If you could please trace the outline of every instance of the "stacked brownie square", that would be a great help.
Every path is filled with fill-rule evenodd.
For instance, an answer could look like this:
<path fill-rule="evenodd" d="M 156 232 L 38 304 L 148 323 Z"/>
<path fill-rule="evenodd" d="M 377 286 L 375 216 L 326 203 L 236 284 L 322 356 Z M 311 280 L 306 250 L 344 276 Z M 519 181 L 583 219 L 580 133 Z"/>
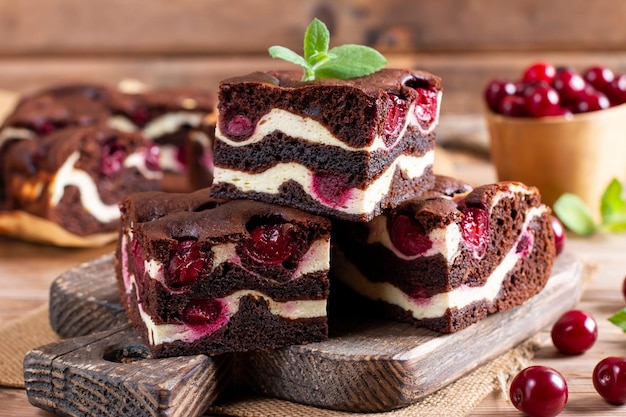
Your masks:
<path fill-rule="evenodd" d="M 544 287 L 555 255 L 549 208 L 541 204 L 537 190 L 517 183 L 491 184 L 474 189 L 461 181 L 433 175 L 435 133 L 442 96 L 439 77 L 421 71 L 385 69 L 368 76 L 347 80 L 326 79 L 303 82 L 297 72 L 266 72 L 228 79 L 220 83 L 214 147 L 213 186 L 189 196 L 147 193 L 133 195 L 124 200 L 117 259 L 119 287 L 129 316 L 156 356 L 202 352 L 208 354 L 265 349 L 324 340 L 327 336 L 327 305 L 330 273 L 356 293 L 384 306 L 386 316 L 444 332 L 457 331 L 491 314 L 520 304 Z"/>

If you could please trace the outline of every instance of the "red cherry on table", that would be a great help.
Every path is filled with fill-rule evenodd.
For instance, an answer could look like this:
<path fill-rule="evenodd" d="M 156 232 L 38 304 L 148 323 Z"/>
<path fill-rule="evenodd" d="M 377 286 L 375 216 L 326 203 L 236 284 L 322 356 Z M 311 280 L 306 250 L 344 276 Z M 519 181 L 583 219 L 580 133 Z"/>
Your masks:
<path fill-rule="evenodd" d="M 598 363 L 593 370 L 592 379 L 594 387 L 599 394 L 609 403 L 619 405 L 626 404 L 626 357 L 607 357 Z"/>
<path fill-rule="evenodd" d="M 529 66 L 524 72 L 522 77 L 522 81 L 526 83 L 544 81 L 551 84 L 556 74 L 556 70 L 555 66 L 549 63 L 541 61 L 542 62 L 537 62 Z"/>
<path fill-rule="evenodd" d="M 519 410 L 531 417 L 553 417 L 559 414 L 564 409 L 568 399 L 568 387 L 565 378 L 557 371 L 549 367 L 536 365 L 526 368 L 516 375 L 510 386 L 509 393 L 512 404 Z"/>
<path fill-rule="evenodd" d="M 573 355 L 582 354 L 593 346 L 597 339 L 598 333 L 597 323 L 593 317 L 584 311 L 578 310 L 571 310 L 564 313 L 554 324 L 551 330 L 551 337 L 554 345 L 561 353 Z"/>
<path fill-rule="evenodd" d="M 625 299 L 626 299 L 626 276 L 623 281 L 622 288 L 622 292 Z"/>

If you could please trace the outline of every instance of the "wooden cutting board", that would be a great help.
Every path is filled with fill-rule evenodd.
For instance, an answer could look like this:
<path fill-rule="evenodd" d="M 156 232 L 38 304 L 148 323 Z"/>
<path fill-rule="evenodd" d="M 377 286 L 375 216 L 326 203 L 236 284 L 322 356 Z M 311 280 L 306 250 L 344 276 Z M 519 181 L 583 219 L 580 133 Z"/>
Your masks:
<path fill-rule="evenodd" d="M 147 349 L 127 322 L 123 309 L 119 304 L 111 254 L 69 270 L 54 281 L 50 295 L 50 318 L 53 328 L 66 340 L 33 350 L 25 358 L 25 377 L 28 396 L 32 404 L 59 414 L 73 415 L 77 409 L 98 410 L 95 415 L 196 416 L 234 387 L 270 396 L 324 408 L 365 412 L 387 411 L 414 403 L 517 345 L 552 323 L 563 313 L 576 305 L 582 292 L 582 263 L 571 254 L 565 252 L 557 259 L 552 276 L 543 291 L 522 306 L 507 312 L 496 314 L 459 332 L 445 335 L 399 323 L 370 317 L 362 311 L 352 315 L 333 315 L 332 301 L 329 310 L 330 339 L 324 342 L 262 352 L 223 355 L 211 358 L 201 355 L 177 358 L 151 359 Z"/>

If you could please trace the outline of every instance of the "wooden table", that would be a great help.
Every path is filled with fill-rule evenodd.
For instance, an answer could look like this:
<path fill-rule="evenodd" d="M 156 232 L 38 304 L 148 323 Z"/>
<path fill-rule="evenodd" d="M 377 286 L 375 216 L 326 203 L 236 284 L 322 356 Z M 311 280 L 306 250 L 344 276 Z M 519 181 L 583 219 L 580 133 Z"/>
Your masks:
<path fill-rule="evenodd" d="M 626 416 L 626 406 L 618 407 L 609 405 L 595 392 L 591 380 L 591 374 L 594 367 L 604 357 L 626 355 L 626 334 L 605 319 L 626 305 L 621 290 L 622 282 L 626 275 L 626 234 L 618 235 L 598 236 L 583 239 L 570 237 L 566 249 L 572 251 L 597 269 L 594 280 L 588 284 L 579 307 L 591 313 L 599 323 L 599 339 L 592 349 L 580 356 L 569 357 L 558 354 L 553 347 L 549 345 L 540 350 L 534 359 L 534 363 L 551 366 L 563 373 L 569 384 L 569 402 L 562 416 Z M 84 261 L 90 260 L 113 250 L 113 244 L 103 248 L 73 250 L 41 246 L 8 239 L 0 238 L 0 320 L 4 321 L 17 318 L 46 302 L 50 283 L 62 272 Z M 0 416 L 27 417 L 52 415 L 30 405 L 23 390 L 0 388 Z M 518 416 L 522 415 L 506 400 L 502 393 L 495 392 L 483 401 L 471 416 Z M 488 181 L 493 174 L 489 166 L 482 161 L 469 157 L 463 157 L 455 160 L 459 170 L 476 181 Z M 543 332 L 548 336 L 549 329 Z"/>

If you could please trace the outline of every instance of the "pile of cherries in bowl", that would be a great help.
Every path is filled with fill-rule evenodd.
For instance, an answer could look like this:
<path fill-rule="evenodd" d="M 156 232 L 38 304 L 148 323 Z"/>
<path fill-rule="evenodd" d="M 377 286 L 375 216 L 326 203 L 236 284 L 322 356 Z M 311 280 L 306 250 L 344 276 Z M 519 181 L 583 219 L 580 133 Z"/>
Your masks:
<path fill-rule="evenodd" d="M 626 74 L 617 74 L 607 67 L 601 66 L 593 66 L 580 72 L 571 67 L 555 67 L 551 62 L 534 62 L 524 70 L 521 79 L 517 81 L 510 81 L 499 78 L 491 80 L 487 85 L 484 92 L 484 98 L 489 109 L 495 113 L 511 117 L 526 117 L 567 116 L 606 109 L 626 102 Z"/>

